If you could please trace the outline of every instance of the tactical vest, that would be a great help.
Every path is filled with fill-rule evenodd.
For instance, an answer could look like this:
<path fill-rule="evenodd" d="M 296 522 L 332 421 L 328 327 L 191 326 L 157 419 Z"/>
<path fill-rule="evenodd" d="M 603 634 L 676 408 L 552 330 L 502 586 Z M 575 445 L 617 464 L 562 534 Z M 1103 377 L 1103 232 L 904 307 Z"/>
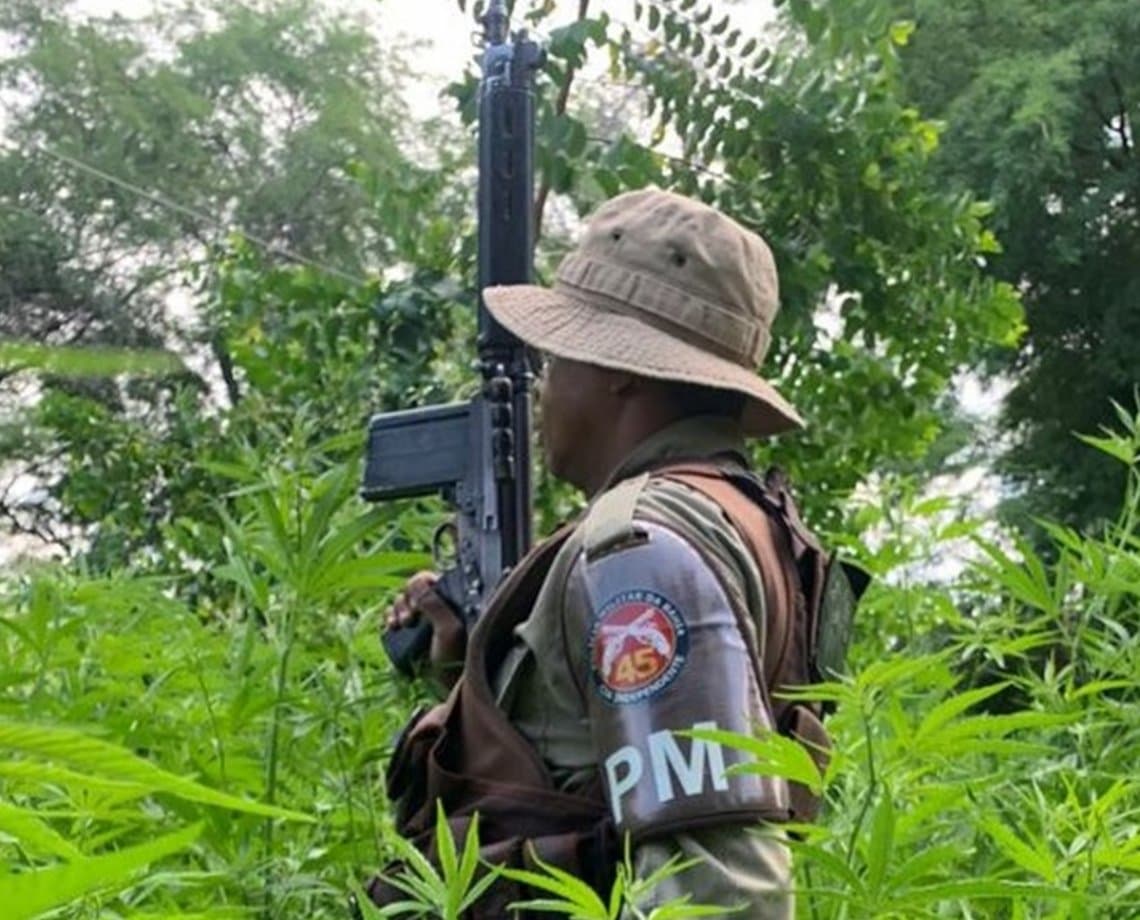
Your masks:
<path fill-rule="evenodd" d="M 442 806 L 456 841 L 462 841 L 476 812 L 482 855 L 489 862 L 534 869 L 536 858 L 576 874 L 607 898 L 620 850 L 599 777 L 590 788 L 569 793 L 557 789 L 541 756 L 498 707 L 490 682 L 515 640 L 513 629 L 528 617 L 555 558 L 577 524 L 568 525 L 534 548 L 504 580 L 469 638 L 463 674 L 446 701 L 413 717 L 397 745 L 386 776 L 398 832 L 434 858 L 437 802 Z M 761 571 L 767 611 L 761 685 L 775 692 L 821 679 L 819 616 L 827 580 L 827 557 L 800 519 L 783 479 L 771 471 L 763 482 L 750 473 L 730 473 L 711 463 L 697 462 L 662 467 L 651 474 L 683 483 L 716 503 L 746 540 Z M 766 700 L 779 732 L 802 740 L 823 771 L 829 746 L 821 704 L 772 698 Z M 500 879 L 469 914 L 470 920 L 509 917 L 508 904 L 531 895 Z M 820 804 L 806 787 L 790 784 L 786 820 L 811 821 Z M 372 881 L 367 893 L 379 905 L 404 898 L 380 877 Z M 752 648 L 753 660 L 760 662 L 759 650 Z"/>

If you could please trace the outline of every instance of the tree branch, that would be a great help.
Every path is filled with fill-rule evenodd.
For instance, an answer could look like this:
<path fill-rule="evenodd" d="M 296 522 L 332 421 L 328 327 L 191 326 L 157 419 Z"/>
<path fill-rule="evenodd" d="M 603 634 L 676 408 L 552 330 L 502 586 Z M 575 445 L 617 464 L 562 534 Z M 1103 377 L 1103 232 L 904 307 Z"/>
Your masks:
<path fill-rule="evenodd" d="M 1121 140 L 1123 150 L 1126 156 L 1132 156 L 1132 145 L 1129 135 L 1129 119 L 1122 86 L 1114 71 L 1110 67 L 1109 78 L 1116 97 L 1118 112 L 1118 122 L 1116 130 Z"/>
<path fill-rule="evenodd" d="M 1119 128 L 1101 107 L 1095 92 L 1088 90 L 1084 94 L 1100 122 L 1103 129 L 1110 134 L 1117 134 L 1121 131 L 1123 126 Z M 1110 146 L 1104 143 L 1103 137 L 1101 143 L 1105 149 L 1103 156 L 1114 169 L 1121 170 L 1125 169 L 1125 157 L 1114 156 Z M 1130 151 L 1126 142 L 1123 152 L 1126 157 Z"/>
<path fill-rule="evenodd" d="M 222 336 L 220 332 L 211 339 L 210 348 L 218 362 L 223 378 L 231 406 L 237 406 L 242 397 L 241 389 L 236 377 L 232 357 L 223 343 Z"/>
<path fill-rule="evenodd" d="M 551 180 L 548 174 L 543 179 L 535 200 L 534 209 L 534 237 L 536 242 L 540 238 L 545 204 L 551 190 Z M 555 115 L 560 116 L 565 113 L 568 103 L 571 86 L 576 72 L 575 68 L 568 67 L 555 104 Z M 582 21 L 587 17 L 590 0 L 579 0 L 577 21 Z"/>

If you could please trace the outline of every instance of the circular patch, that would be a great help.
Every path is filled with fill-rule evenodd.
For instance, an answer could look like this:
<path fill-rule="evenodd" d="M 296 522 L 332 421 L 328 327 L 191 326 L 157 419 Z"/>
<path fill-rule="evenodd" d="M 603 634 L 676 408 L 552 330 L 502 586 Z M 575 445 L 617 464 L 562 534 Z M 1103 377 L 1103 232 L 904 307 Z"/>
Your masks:
<path fill-rule="evenodd" d="M 619 594 L 607 601 L 595 618 L 589 636 L 589 648 L 593 680 L 598 693 L 608 702 L 621 704 L 639 702 L 653 696 L 674 680 L 686 660 L 689 641 L 687 625 L 673 604 L 659 594 L 645 590 L 632 590 Z"/>

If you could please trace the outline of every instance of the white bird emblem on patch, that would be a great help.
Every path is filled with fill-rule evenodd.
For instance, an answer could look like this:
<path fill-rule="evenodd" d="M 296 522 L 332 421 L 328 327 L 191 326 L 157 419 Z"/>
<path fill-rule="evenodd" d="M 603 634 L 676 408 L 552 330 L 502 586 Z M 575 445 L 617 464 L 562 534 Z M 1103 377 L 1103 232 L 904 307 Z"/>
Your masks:
<path fill-rule="evenodd" d="M 601 672 L 605 675 L 610 674 L 614 663 L 620 655 L 627 639 L 632 639 L 641 644 L 651 647 L 664 658 L 668 658 L 673 650 L 671 644 L 655 620 L 656 609 L 649 607 L 630 623 L 617 625 L 603 625 L 600 630 L 604 641 Z"/>

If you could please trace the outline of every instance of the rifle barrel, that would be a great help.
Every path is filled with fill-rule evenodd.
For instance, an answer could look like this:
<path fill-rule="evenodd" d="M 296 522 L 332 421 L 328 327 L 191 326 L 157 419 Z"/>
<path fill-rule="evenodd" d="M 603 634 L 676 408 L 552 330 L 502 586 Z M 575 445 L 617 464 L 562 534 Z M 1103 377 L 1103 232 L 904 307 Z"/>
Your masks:
<path fill-rule="evenodd" d="M 505 0 L 491 0 L 483 21 L 486 43 L 492 45 L 500 45 L 505 43 L 508 37 L 509 27 L 509 14 Z"/>

